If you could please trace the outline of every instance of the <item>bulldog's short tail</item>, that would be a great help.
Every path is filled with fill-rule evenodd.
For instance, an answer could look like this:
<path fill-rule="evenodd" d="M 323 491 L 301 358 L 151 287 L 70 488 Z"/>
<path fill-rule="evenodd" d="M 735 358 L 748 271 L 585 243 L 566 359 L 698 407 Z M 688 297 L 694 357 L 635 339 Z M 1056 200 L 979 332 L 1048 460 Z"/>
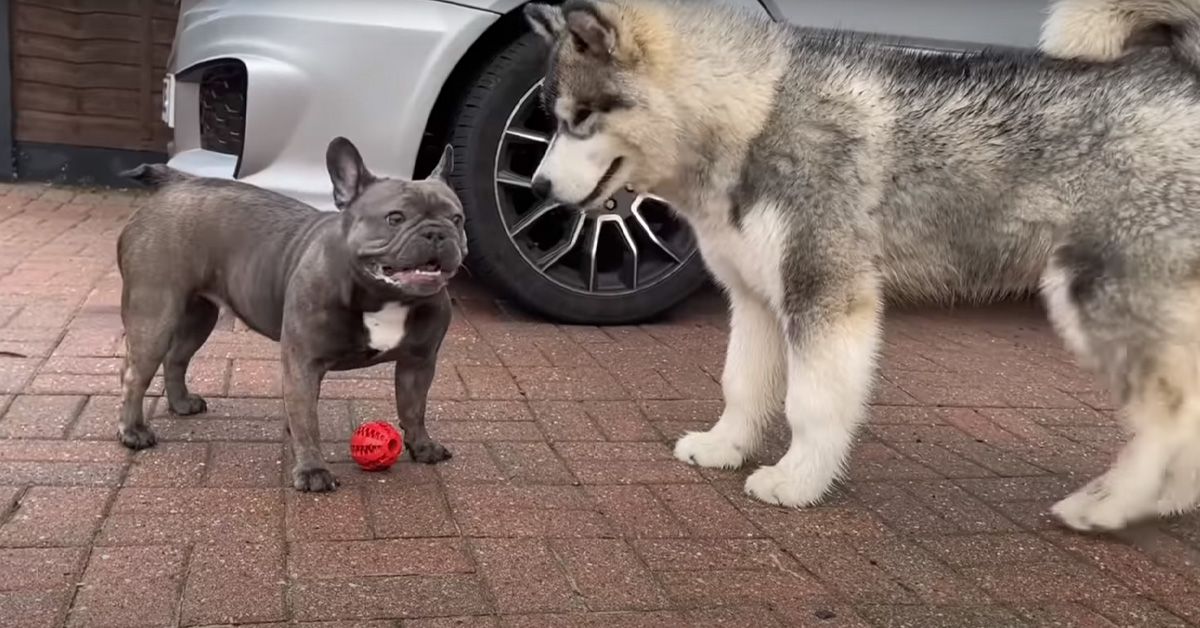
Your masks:
<path fill-rule="evenodd" d="M 163 164 L 143 164 L 132 169 L 119 173 L 122 177 L 131 179 L 149 188 L 158 188 L 171 183 L 191 179 L 193 176 Z"/>
<path fill-rule="evenodd" d="M 1095 61 L 1111 61 L 1119 58 L 1130 48 L 1149 45 L 1168 45 L 1195 70 L 1200 71 L 1200 0 L 1052 0 L 1048 17 L 1042 27 L 1040 49 L 1050 56 Z"/>

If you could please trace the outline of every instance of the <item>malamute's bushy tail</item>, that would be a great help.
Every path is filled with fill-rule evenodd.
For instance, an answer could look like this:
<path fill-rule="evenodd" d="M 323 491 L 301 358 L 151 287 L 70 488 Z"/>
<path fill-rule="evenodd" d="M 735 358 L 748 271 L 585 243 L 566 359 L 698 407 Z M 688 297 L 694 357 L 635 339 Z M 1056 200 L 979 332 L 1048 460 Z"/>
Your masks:
<path fill-rule="evenodd" d="M 1166 35 L 1167 42 L 1192 67 L 1200 71 L 1200 0 L 1052 0 L 1048 17 L 1042 28 L 1040 47 L 1049 56 L 1097 61 L 1110 61 L 1121 57 L 1131 44 L 1161 43 L 1162 36 Z"/>
<path fill-rule="evenodd" d="M 163 164 L 144 164 L 118 174 L 123 177 L 131 179 L 149 188 L 158 188 L 170 183 L 194 178 L 192 176 Z"/>

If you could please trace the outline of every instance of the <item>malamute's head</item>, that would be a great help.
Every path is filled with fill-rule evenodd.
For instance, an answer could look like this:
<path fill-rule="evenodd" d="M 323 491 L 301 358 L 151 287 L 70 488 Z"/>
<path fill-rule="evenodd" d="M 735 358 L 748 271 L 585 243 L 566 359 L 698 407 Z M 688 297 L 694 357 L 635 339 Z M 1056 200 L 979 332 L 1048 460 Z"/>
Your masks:
<path fill-rule="evenodd" d="M 551 56 L 543 90 L 545 108 L 557 118 L 558 132 L 534 178 L 534 192 L 552 197 L 588 208 L 599 204 L 624 186 L 647 192 L 676 170 L 678 126 L 668 80 L 664 80 L 664 57 L 670 54 L 662 9 L 648 3 L 635 6 L 608 1 L 568 0 L 560 6 L 528 4 L 524 11 L 534 30 L 549 43 Z"/>

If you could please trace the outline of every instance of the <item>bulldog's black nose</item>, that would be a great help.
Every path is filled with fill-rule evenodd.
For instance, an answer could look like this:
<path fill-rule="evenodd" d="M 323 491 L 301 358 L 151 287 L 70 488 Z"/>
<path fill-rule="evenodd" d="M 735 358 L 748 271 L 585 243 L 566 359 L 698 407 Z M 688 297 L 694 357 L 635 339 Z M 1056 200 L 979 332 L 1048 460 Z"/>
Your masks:
<path fill-rule="evenodd" d="M 447 235 L 443 230 L 435 229 L 429 229 L 421 233 L 420 237 L 434 243 L 439 243 L 447 239 Z"/>
<path fill-rule="evenodd" d="M 542 199 L 546 199 L 550 197 L 552 190 L 552 186 L 551 181 L 547 178 L 539 176 L 534 178 L 531 185 L 532 192 L 538 197 Z"/>

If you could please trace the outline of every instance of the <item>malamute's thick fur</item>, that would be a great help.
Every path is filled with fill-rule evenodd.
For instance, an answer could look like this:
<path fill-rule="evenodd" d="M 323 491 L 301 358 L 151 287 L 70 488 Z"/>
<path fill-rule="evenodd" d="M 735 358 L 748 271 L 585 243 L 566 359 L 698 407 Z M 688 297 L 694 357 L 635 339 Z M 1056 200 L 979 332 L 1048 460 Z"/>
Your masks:
<path fill-rule="evenodd" d="M 1043 49 L 1062 59 L 1014 51 L 970 56 L 931 56 L 873 45 L 852 35 L 807 32 L 702 3 L 640 0 L 569 0 L 561 6 L 530 5 L 526 16 L 553 49 L 544 93 L 561 126 L 534 184 L 567 202 L 594 205 L 625 184 L 668 198 L 695 229 L 705 261 L 732 298 L 732 327 L 723 381 L 726 407 L 712 430 L 681 437 L 674 452 L 683 461 L 710 467 L 738 467 L 758 448 L 765 423 L 782 411 L 792 430 L 790 449 L 776 465 L 759 468 L 746 480 L 746 492 L 765 501 L 798 507 L 819 501 L 842 471 L 873 380 L 884 299 L 982 300 L 1041 287 L 1052 321 L 1070 348 L 1106 378 L 1134 435 L 1108 472 L 1054 506 L 1054 514 L 1075 529 L 1117 529 L 1136 519 L 1192 509 L 1200 498 L 1200 16 L 1196 0 L 1067 0 L 1054 4 L 1043 34 Z"/>

